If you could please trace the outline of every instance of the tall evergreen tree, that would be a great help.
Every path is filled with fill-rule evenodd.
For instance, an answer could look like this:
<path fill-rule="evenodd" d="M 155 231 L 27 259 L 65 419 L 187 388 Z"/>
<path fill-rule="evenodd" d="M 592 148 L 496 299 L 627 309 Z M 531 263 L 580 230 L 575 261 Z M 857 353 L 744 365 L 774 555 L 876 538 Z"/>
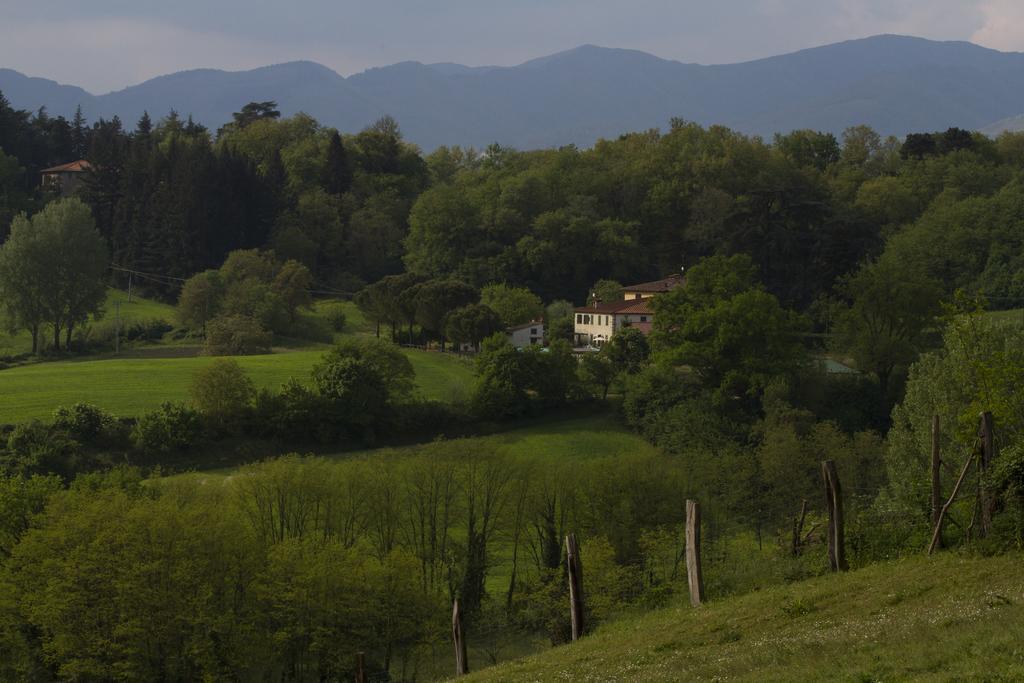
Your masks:
<path fill-rule="evenodd" d="M 324 186 L 327 192 L 338 195 L 343 194 L 350 189 L 353 179 L 353 174 L 350 162 L 340 135 L 336 130 L 331 136 L 328 144 Z"/>

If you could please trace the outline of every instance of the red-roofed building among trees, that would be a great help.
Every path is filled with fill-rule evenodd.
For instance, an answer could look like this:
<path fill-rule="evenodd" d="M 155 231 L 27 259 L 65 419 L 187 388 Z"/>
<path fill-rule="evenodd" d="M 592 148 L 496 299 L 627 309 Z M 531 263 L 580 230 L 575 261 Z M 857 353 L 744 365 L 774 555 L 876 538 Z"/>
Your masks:
<path fill-rule="evenodd" d="M 654 314 L 649 305 L 650 298 L 684 285 L 686 279 L 679 273 L 660 280 L 623 287 L 623 300 L 610 302 L 596 302 L 589 306 L 576 308 L 574 312 L 574 335 L 575 345 L 579 347 L 584 346 L 599 347 L 609 340 L 616 332 L 624 327 L 635 327 L 645 334 L 649 334 L 653 324 Z"/>
<path fill-rule="evenodd" d="M 71 195 L 80 184 L 84 173 L 91 169 L 89 162 L 83 159 L 41 170 L 43 188 L 57 193 L 64 197 Z"/>

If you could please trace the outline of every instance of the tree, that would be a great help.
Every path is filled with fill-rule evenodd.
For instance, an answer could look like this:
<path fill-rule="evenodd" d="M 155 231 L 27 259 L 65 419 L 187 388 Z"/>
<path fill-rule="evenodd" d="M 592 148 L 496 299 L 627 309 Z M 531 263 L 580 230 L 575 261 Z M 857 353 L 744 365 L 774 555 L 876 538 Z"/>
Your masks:
<path fill-rule="evenodd" d="M 348 191 L 352 184 L 353 174 L 349 159 L 339 132 L 333 131 L 328 144 L 324 187 L 330 194 L 341 195 Z"/>
<path fill-rule="evenodd" d="M 376 375 L 385 392 L 385 400 L 392 402 L 408 398 L 414 389 L 415 371 L 407 356 L 394 344 L 382 340 L 346 337 L 327 353 L 322 360 L 322 367 L 328 367 L 342 362 L 347 359 L 356 360 L 366 364 Z"/>
<path fill-rule="evenodd" d="M 599 302 L 608 303 L 623 300 L 623 286 L 617 281 L 605 279 L 600 279 L 591 288 L 588 294 L 588 302 L 592 302 L 595 300 Z"/>
<path fill-rule="evenodd" d="M 240 112 L 236 112 L 232 115 L 234 123 L 238 128 L 243 128 L 256 121 L 264 119 L 276 119 L 280 117 L 280 112 L 277 108 L 277 102 L 273 101 L 263 101 L 261 102 L 250 102 L 243 106 Z"/>
<path fill-rule="evenodd" d="M 193 404 L 199 411 L 218 421 L 223 425 L 228 425 L 238 420 L 251 405 L 256 393 L 254 384 L 236 360 L 224 358 L 217 358 L 209 365 L 197 371 L 194 375 L 189 389 Z"/>
<path fill-rule="evenodd" d="M 883 399 L 888 397 L 890 379 L 897 367 L 910 365 L 920 351 L 924 333 L 939 311 L 940 287 L 936 281 L 916 271 L 911 265 L 897 262 L 894 258 L 885 256 L 864 265 L 840 284 L 840 291 L 849 302 L 849 308 L 840 314 L 836 328 L 836 345 L 853 355 L 860 369 L 874 373 L 878 379 Z"/>
<path fill-rule="evenodd" d="M 502 283 L 489 285 L 483 288 L 480 293 L 480 302 L 495 311 L 505 327 L 511 327 L 538 319 L 543 315 L 544 309 L 541 300 L 527 288 L 515 287 Z"/>
<path fill-rule="evenodd" d="M 752 406 L 772 377 L 791 374 L 803 363 L 806 353 L 798 337 L 808 325 L 803 317 L 782 308 L 777 299 L 752 281 L 752 265 L 749 257 L 737 255 L 729 258 L 713 257 L 702 261 L 689 271 L 687 285 L 653 298 L 651 305 L 655 312 L 652 344 L 659 359 L 672 365 L 690 367 L 705 387 L 713 391 L 716 401 L 724 405 L 740 398 Z"/>
<path fill-rule="evenodd" d="M 91 315 L 99 314 L 106 297 L 105 275 L 110 261 L 106 244 L 98 232 L 88 207 L 76 198 L 54 201 L 30 219 L 20 215 L 12 225 L 12 234 L 0 249 L 0 285 L 9 321 L 16 327 L 27 329 L 33 335 L 33 352 L 39 352 L 38 334 L 41 324 L 49 324 L 53 332 L 53 347 L 58 350 L 61 346 L 61 332 L 65 333 L 65 348 L 69 348 L 73 330 Z"/>
<path fill-rule="evenodd" d="M 555 300 L 546 307 L 544 316 L 545 328 L 545 335 L 550 342 L 556 339 L 562 339 L 570 343 L 574 342 L 574 307 L 571 302 L 563 300 Z"/>
<path fill-rule="evenodd" d="M 468 284 L 457 280 L 431 280 L 424 283 L 417 289 L 415 300 L 415 312 L 416 322 L 420 324 L 422 328 L 439 336 L 441 341 L 441 349 L 443 352 L 445 343 L 444 330 L 444 321 L 448 314 L 455 309 L 477 301 L 479 296 L 478 292 Z"/>
<path fill-rule="evenodd" d="M 281 267 L 274 279 L 272 285 L 272 290 L 279 295 L 287 311 L 291 322 L 294 323 L 299 308 L 309 308 L 312 304 L 312 297 L 310 290 L 313 284 L 312 274 L 306 266 L 294 260 L 288 260 Z"/>
<path fill-rule="evenodd" d="M 272 333 L 266 330 L 255 317 L 243 315 L 221 315 L 209 321 L 206 330 L 204 352 L 208 355 L 245 355 L 269 353 L 273 337 Z"/>
<path fill-rule="evenodd" d="M 460 307 L 449 313 L 445 320 L 445 335 L 455 344 L 471 344 L 478 349 L 482 340 L 504 330 L 505 326 L 498 313 L 489 306 L 481 303 Z"/>
<path fill-rule="evenodd" d="M 580 371 L 581 377 L 584 382 L 593 386 L 600 390 L 601 398 L 606 399 L 610 387 L 618 373 L 616 368 L 603 348 L 600 352 L 585 354 L 581 362 Z"/>
<path fill-rule="evenodd" d="M 208 270 L 190 277 L 184 284 L 179 295 L 177 307 L 177 314 L 179 322 L 184 326 L 192 328 L 199 328 L 205 337 L 207 323 L 220 314 L 224 292 L 223 282 L 218 270 Z"/>
<path fill-rule="evenodd" d="M 626 327 L 616 332 L 602 350 L 614 367 L 616 374 L 622 373 L 635 374 L 641 370 L 650 356 L 650 346 L 645 335 L 638 329 L 630 327 Z"/>

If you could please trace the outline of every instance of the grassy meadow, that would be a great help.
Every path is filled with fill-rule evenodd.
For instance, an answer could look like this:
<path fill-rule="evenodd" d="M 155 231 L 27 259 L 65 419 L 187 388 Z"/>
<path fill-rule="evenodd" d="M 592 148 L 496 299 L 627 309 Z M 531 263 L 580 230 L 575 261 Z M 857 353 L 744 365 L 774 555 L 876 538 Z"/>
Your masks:
<path fill-rule="evenodd" d="M 0 371 L 0 423 L 14 423 L 35 418 L 48 418 L 58 406 L 82 402 L 90 403 L 120 416 L 134 416 L 158 406 L 163 402 L 187 400 L 193 375 L 199 369 L 213 362 L 213 357 L 196 356 L 180 358 L 109 358 L 98 360 L 73 360 L 31 364 Z M 464 396 L 472 377 L 472 365 L 457 356 L 406 348 L 406 353 L 415 368 L 417 384 L 424 397 L 439 400 L 451 400 Z M 322 357 L 324 348 L 314 350 L 290 351 L 265 355 L 235 357 L 259 388 L 276 388 L 292 377 L 306 381 L 312 368 Z"/>
<path fill-rule="evenodd" d="M 991 558 L 972 558 L 953 553 L 882 563 L 842 575 L 829 575 L 709 603 L 696 610 L 684 604 L 609 623 L 577 643 L 479 671 L 466 681 L 669 681 L 692 680 L 801 681 L 873 681 L 1022 680 L 1024 672 L 1024 576 L 1019 569 L 1024 558 L 1019 552 Z"/>
<path fill-rule="evenodd" d="M 0 424 L 48 418 L 57 407 L 80 402 L 91 403 L 119 416 L 134 416 L 158 406 L 163 402 L 186 400 L 194 372 L 212 362 L 212 357 L 199 356 L 196 340 L 176 341 L 166 340 L 159 343 L 125 345 L 120 355 L 107 354 L 47 362 L 30 363 L 0 371 Z M 258 388 L 275 389 L 292 377 L 307 382 L 311 370 L 329 345 L 290 339 L 285 347 L 275 347 L 274 354 L 236 357 Z M 472 380 L 472 364 L 456 355 L 404 348 L 415 370 L 417 387 L 424 398 L 454 402 L 466 397 Z M 123 326 L 150 320 L 174 321 L 174 306 L 136 297 L 129 304 L 126 291 L 109 288 L 104 318 L 92 323 L 93 327 L 114 325 L 115 301 L 120 301 L 120 315 Z M 318 301 L 311 315 L 322 315 L 327 307 L 341 307 L 346 317 L 345 329 L 334 337 L 373 334 L 374 328 L 352 302 Z M 31 340 L 26 332 L 0 335 L 0 356 L 26 353 L 31 350 Z"/>

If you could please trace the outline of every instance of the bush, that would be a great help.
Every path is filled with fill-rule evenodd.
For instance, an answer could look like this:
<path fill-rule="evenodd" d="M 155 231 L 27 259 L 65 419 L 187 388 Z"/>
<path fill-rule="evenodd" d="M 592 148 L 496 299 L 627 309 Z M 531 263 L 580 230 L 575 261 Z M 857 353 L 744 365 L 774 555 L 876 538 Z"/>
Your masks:
<path fill-rule="evenodd" d="M 328 321 L 321 317 L 307 314 L 298 314 L 288 332 L 290 336 L 306 340 L 323 343 L 330 343 L 334 341 L 334 331 Z"/>
<path fill-rule="evenodd" d="M 102 440 L 103 436 L 117 424 L 116 420 L 113 415 L 95 406 L 84 403 L 77 403 L 69 407 L 59 407 L 54 414 L 54 427 L 65 431 L 75 439 L 87 443 L 95 443 Z"/>
<path fill-rule="evenodd" d="M 36 421 L 17 425 L 8 436 L 6 454 L 2 462 L 2 469 L 7 473 L 24 477 L 36 474 L 57 473 L 67 480 L 71 478 L 80 467 L 81 453 L 80 445 L 65 432 Z"/>
<path fill-rule="evenodd" d="M 167 321 L 160 319 L 149 319 L 151 320 L 136 321 L 126 325 L 122 331 L 122 341 L 160 341 L 166 333 L 171 331 L 175 328 Z"/>
<path fill-rule="evenodd" d="M 132 433 L 132 439 L 137 448 L 147 455 L 164 454 L 189 448 L 201 443 L 203 435 L 203 426 L 200 414 L 188 406 L 180 403 L 164 402 L 159 409 L 145 414 L 138 419 Z"/>
<path fill-rule="evenodd" d="M 255 396 L 255 387 L 240 365 L 232 359 L 218 358 L 210 365 L 197 371 L 189 388 L 193 404 L 198 410 L 223 424 L 234 423 L 249 409 Z"/>
<path fill-rule="evenodd" d="M 213 319 L 208 323 L 204 352 L 208 355 L 250 355 L 264 353 L 269 353 L 272 341 L 272 334 L 268 331 L 253 317 L 240 315 L 227 315 Z"/>
<path fill-rule="evenodd" d="M 334 331 L 339 332 L 343 331 L 347 321 L 347 319 L 344 308 L 341 304 L 332 304 L 322 309 L 323 316 Z"/>

